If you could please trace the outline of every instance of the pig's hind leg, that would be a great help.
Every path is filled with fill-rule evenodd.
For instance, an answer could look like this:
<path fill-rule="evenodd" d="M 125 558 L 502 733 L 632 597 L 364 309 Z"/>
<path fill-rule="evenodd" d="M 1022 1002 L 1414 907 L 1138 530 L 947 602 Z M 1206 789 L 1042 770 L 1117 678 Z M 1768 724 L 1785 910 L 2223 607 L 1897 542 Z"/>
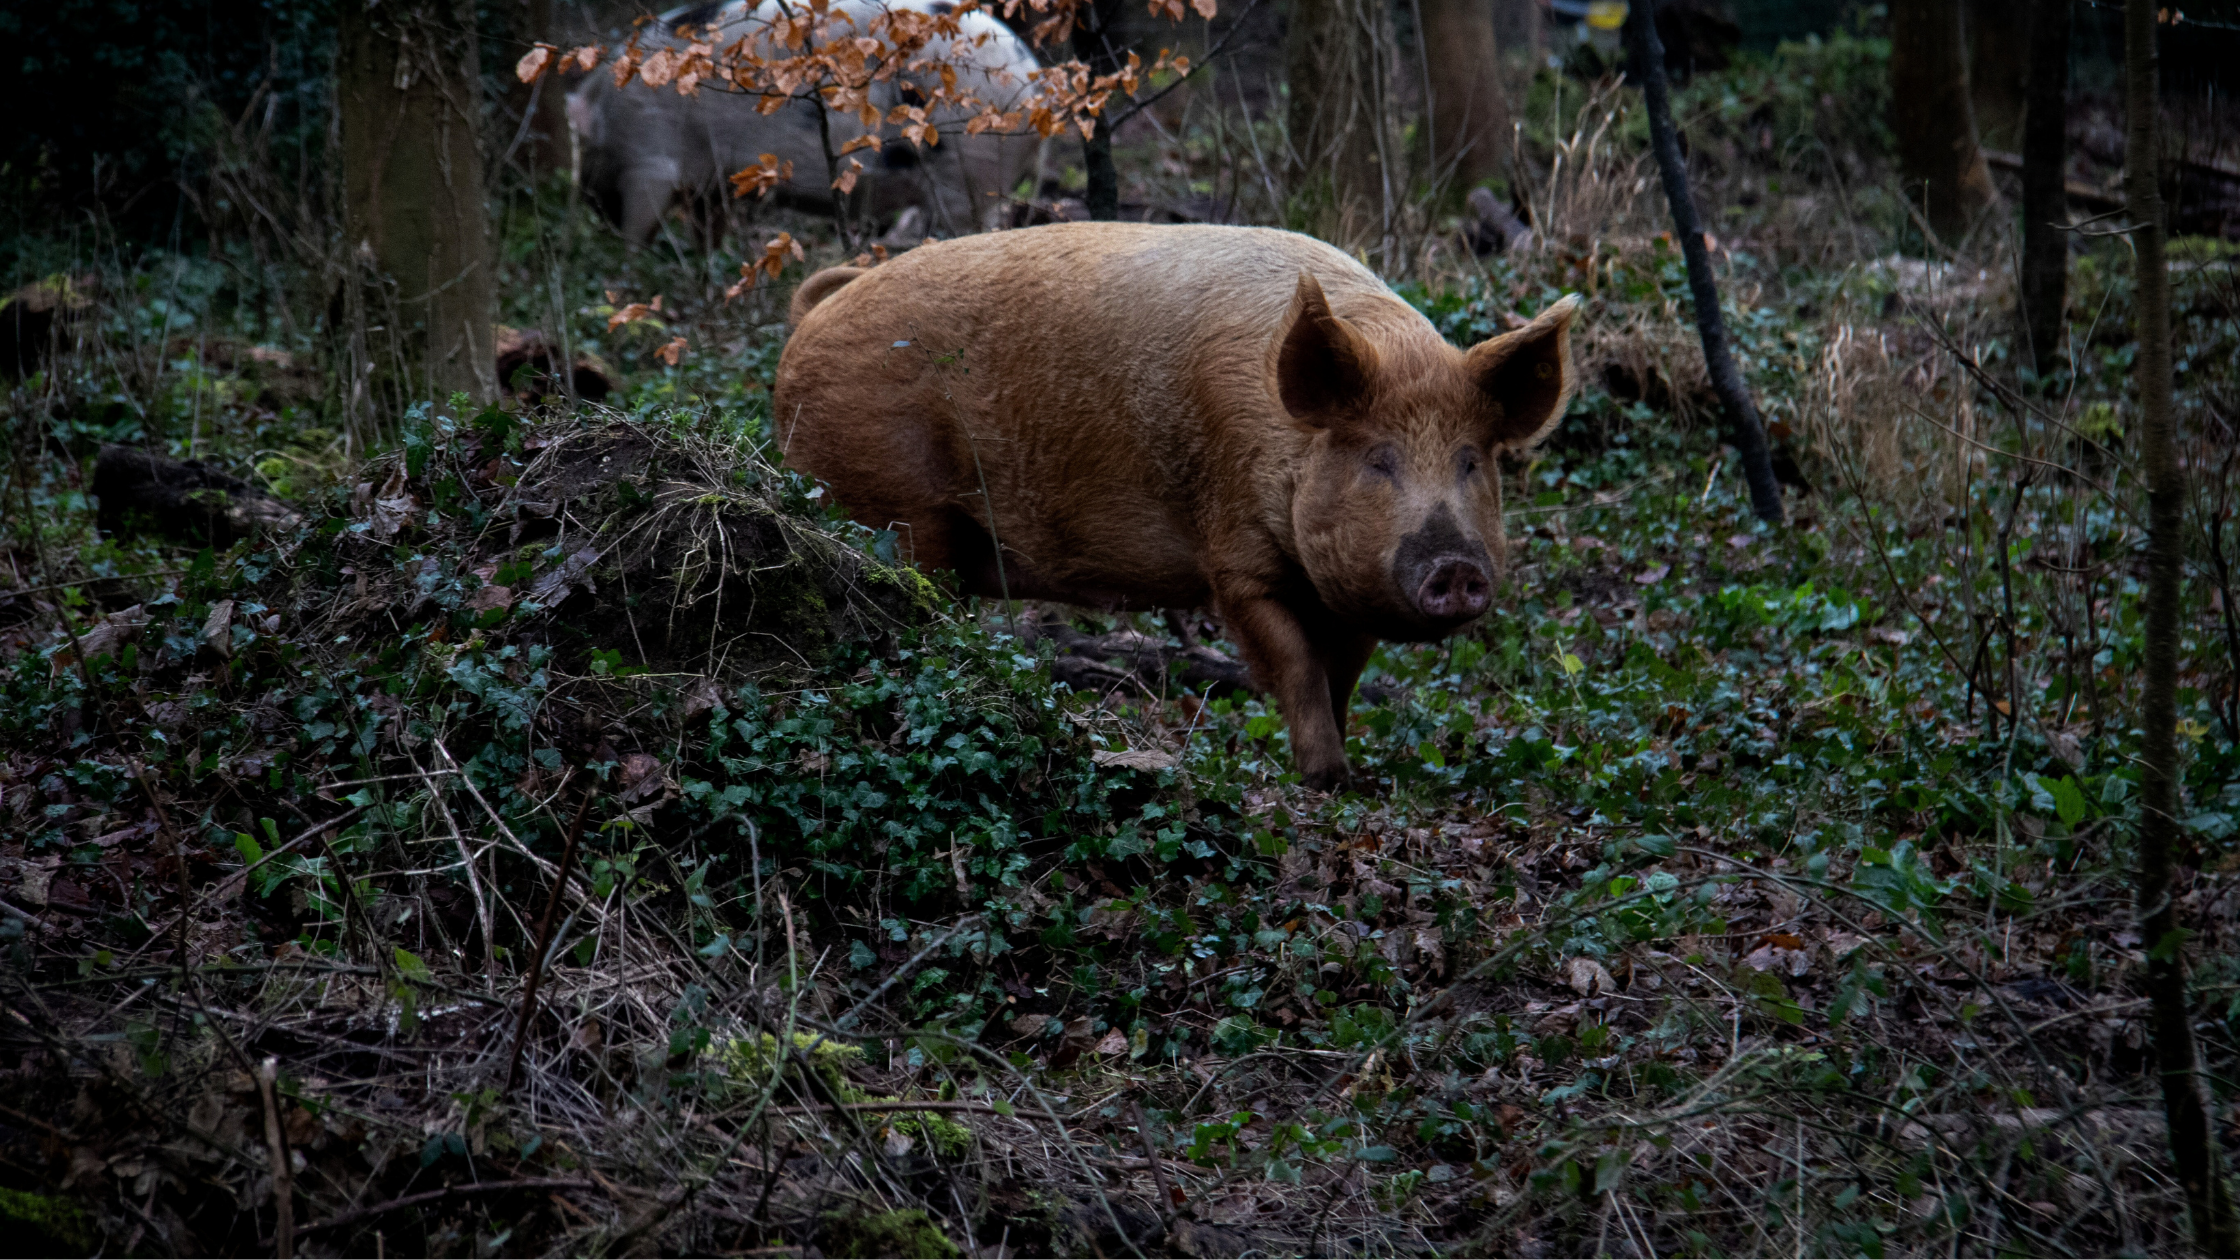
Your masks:
<path fill-rule="evenodd" d="M 926 570 L 955 570 L 963 593 L 989 598 L 1065 600 L 1069 602 L 1095 603 L 1054 588 L 1013 549 L 1006 547 L 999 566 L 996 545 L 980 522 L 963 509 L 945 505 L 914 505 L 890 512 L 851 509 L 851 516 L 865 524 L 894 531 L 897 536 L 897 556 Z"/>

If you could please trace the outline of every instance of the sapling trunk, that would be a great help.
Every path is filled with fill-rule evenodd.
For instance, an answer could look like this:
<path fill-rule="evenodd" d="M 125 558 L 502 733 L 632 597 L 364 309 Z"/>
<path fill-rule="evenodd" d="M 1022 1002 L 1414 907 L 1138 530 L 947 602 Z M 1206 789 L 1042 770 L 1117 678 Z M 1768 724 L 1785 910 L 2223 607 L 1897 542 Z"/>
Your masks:
<path fill-rule="evenodd" d="M 2161 196 L 2157 180 L 2159 101 L 2155 9 L 2148 0 L 2128 0 L 2125 11 L 2127 154 L 2125 182 L 2136 270 L 2136 382 L 2140 411 L 2140 454 L 2149 495 L 2142 704 L 2141 807 L 2137 843 L 2139 870 L 2137 908 L 2148 948 L 2147 979 L 2154 1043 L 2174 1164 L 2187 1203 L 2198 1250 L 2206 1255 L 2240 1255 L 2240 1230 L 2210 1116 L 2210 1101 L 2192 1025 L 2184 947 L 2174 896 L 2180 779 L 2176 724 L 2184 474 L 2177 456 L 2171 358 L 2170 299 Z"/>
<path fill-rule="evenodd" d="M 2063 338 L 2068 243 L 2065 230 L 2067 211 L 2064 172 L 2066 164 L 2066 96 L 2071 18 L 2069 0 L 2041 0 L 2031 18 L 2030 66 L 2023 140 L 2023 249 L 2021 283 L 2022 322 L 2031 359 L 2039 373 L 2050 371 L 2057 361 Z"/>
<path fill-rule="evenodd" d="M 1092 220 L 1109 221 L 1119 219 L 1119 180 L 1113 154 L 1111 112 L 1110 103 L 1095 119 L 1093 132 L 1083 140 L 1086 205 Z M 1113 42 L 1120 10 L 1119 0 L 1095 0 L 1078 10 L 1072 40 L 1075 56 L 1087 65 L 1093 75 L 1101 76 L 1117 71 L 1120 59 L 1118 48 Z"/>
<path fill-rule="evenodd" d="M 1624 26 L 1633 72 L 1641 81 L 1653 148 L 1687 270 L 1698 330 L 1711 380 L 1728 422 L 1731 438 L 1740 453 L 1754 511 L 1762 520 L 1780 524 L 1785 515 L 1762 421 L 1732 355 L 1702 229 L 1697 216 L 1670 103 L 1663 47 L 1654 27 L 1654 0 L 1645 0 L 1630 7 Z"/>

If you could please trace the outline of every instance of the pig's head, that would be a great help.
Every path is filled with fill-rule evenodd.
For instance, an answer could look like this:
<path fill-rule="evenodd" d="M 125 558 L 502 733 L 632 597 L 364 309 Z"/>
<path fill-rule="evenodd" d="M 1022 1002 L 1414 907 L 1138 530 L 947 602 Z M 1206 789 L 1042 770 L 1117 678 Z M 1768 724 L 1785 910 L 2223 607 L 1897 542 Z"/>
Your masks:
<path fill-rule="evenodd" d="M 1567 296 L 1524 327 L 1461 351 L 1424 335 L 1382 336 L 1333 314 L 1320 285 L 1302 274 L 1276 361 L 1280 400 L 1292 422 L 1313 434 L 1295 485 L 1291 521 L 1300 559 L 1323 601 L 1353 626 L 1387 640 L 1438 640 L 1486 613 L 1506 562 L 1498 454 L 1530 444 L 1559 420 L 1574 385 L 1568 334 L 1578 300 Z"/>

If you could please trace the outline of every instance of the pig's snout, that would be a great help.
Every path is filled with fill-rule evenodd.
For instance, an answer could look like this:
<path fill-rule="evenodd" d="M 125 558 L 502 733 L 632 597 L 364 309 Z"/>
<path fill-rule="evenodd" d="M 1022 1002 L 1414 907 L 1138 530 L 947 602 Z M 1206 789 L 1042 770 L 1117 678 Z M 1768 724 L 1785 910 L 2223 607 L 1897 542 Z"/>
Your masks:
<path fill-rule="evenodd" d="M 1464 532 L 1451 508 L 1443 503 L 1435 508 L 1422 525 L 1402 538 L 1394 556 L 1393 578 L 1398 592 L 1427 629 L 1444 630 L 1483 615 L 1491 603 L 1493 564 L 1482 542 Z"/>
<path fill-rule="evenodd" d="M 1468 558 L 1459 556 L 1445 556 L 1435 561 L 1415 592 L 1414 601 L 1419 612 L 1427 618 L 1444 621 L 1466 621 L 1482 615 L 1490 602 L 1491 584 L 1482 565 Z"/>

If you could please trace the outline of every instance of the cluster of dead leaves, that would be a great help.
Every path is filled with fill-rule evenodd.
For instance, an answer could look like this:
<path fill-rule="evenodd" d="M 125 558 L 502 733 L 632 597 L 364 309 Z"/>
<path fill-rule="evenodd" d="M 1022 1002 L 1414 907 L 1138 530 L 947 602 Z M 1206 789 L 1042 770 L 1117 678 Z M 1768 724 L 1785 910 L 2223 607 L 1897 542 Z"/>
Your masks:
<path fill-rule="evenodd" d="M 803 246 L 787 232 L 781 232 L 764 244 L 762 257 L 741 264 L 741 279 L 727 288 L 725 294 L 727 301 L 760 284 L 765 276 L 773 280 L 782 274 L 788 259 L 805 262 L 806 256 Z"/>
<path fill-rule="evenodd" d="M 729 177 L 736 197 L 765 197 L 793 176 L 793 162 L 779 160 L 775 154 L 766 152 L 760 155 L 757 163 L 742 169 Z"/>
<path fill-rule="evenodd" d="M 606 327 L 611 330 L 641 321 L 655 320 L 654 327 L 658 329 L 662 327 L 656 318 L 663 314 L 664 295 L 656 295 L 650 302 L 622 304 L 619 293 L 611 290 L 607 292 L 608 303 L 615 308 L 614 313 L 609 316 Z M 654 356 L 670 367 L 677 366 L 689 345 L 689 338 L 682 334 L 675 334 L 670 340 L 653 351 Z"/>
<path fill-rule="evenodd" d="M 1115 93 L 1133 99 L 1149 77 L 1189 74 L 1191 60 L 1163 48 L 1148 70 L 1132 51 L 1125 66 L 1101 76 L 1076 59 L 1034 70 L 1023 98 L 1007 108 L 959 88 L 956 66 L 985 46 L 992 33 L 964 34 L 963 17 L 988 10 L 979 0 L 966 0 L 944 13 L 888 8 L 862 24 L 828 0 L 803 0 L 726 44 L 713 28 L 678 32 L 687 42 L 644 50 L 639 32 L 613 56 L 609 69 L 618 88 L 633 81 L 694 96 L 706 83 L 756 96 L 758 112 L 772 114 L 794 100 L 813 100 L 834 113 L 853 117 L 866 131 L 843 145 L 840 156 L 881 144 L 887 127 L 922 149 L 939 145 L 942 112 L 963 117 L 965 134 L 1014 133 L 1030 127 L 1045 139 L 1072 128 L 1088 139 Z M 1031 42 L 1046 47 L 1069 41 L 1082 0 L 1002 0 L 1002 16 L 1011 20 L 1027 10 L 1041 17 L 1031 29 Z M 601 64 L 605 50 L 589 45 L 565 52 L 541 42 L 518 60 L 514 73 L 527 84 L 550 72 L 587 72 Z M 763 195 L 792 175 L 767 153 L 760 162 L 731 176 L 736 196 Z M 1192 11 L 1210 22 L 1217 12 L 1217 0 L 1150 0 L 1149 13 L 1179 23 Z M 875 86 L 911 74 L 915 100 L 882 110 L 872 97 Z M 832 181 L 842 195 L 852 192 L 863 166 L 854 161 Z"/>

